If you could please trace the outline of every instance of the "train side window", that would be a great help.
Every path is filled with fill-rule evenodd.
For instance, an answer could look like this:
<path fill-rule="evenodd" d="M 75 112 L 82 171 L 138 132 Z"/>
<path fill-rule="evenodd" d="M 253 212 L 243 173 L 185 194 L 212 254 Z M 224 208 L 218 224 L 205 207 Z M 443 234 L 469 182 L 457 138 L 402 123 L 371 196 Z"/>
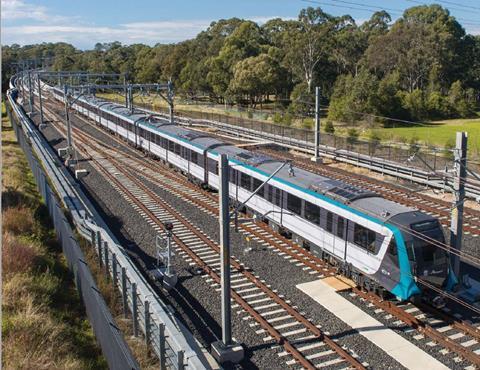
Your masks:
<path fill-rule="evenodd" d="M 198 158 L 198 153 L 192 150 L 191 152 L 191 156 L 190 161 L 195 164 L 197 164 Z"/>
<path fill-rule="evenodd" d="M 298 197 L 295 196 L 291 194 L 288 194 L 287 197 L 287 209 L 292 212 L 298 215 L 302 214 L 301 213 L 302 200 Z"/>
<path fill-rule="evenodd" d="M 391 239 L 388 247 L 387 252 L 391 259 L 393 263 L 396 267 L 399 267 L 398 256 L 397 245 L 394 237 L 392 235 L 392 239 Z"/>
<path fill-rule="evenodd" d="M 398 252 L 397 251 L 397 247 L 396 242 L 394 238 L 393 236 L 390 242 L 388 249 L 388 253 L 392 256 L 397 256 Z"/>
<path fill-rule="evenodd" d="M 277 206 L 281 207 L 282 205 L 282 199 L 281 194 L 282 196 L 281 190 L 273 186 L 269 186 L 269 191 L 268 198 L 269 202 Z"/>
<path fill-rule="evenodd" d="M 306 201 L 305 204 L 305 218 L 309 221 L 318 225 L 320 224 L 320 209 L 321 208 L 316 205 Z"/>
<path fill-rule="evenodd" d="M 374 253 L 375 249 L 376 233 L 369 229 L 355 223 L 354 230 L 354 243 L 359 246 L 367 250 L 372 253 Z"/>
<path fill-rule="evenodd" d="M 168 141 L 168 149 L 170 152 L 174 152 L 174 142 L 169 140 Z"/>
<path fill-rule="evenodd" d="M 331 233 L 332 231 L 333 233 L 333 213 L 331 212 L 327 212 L 326 223 L 326 230 Z"/>
<path fill-rule="evenodd" d="M 255 191 L 259 186 L 263 184 L 263 182 L 262 181 L 255 178 L 253 178 L 253 187 L 252 191 Z M 258 191 L 257 195 L 261 197 L 264 197 L 265 191 L 265 186 L 261 186 L 263 187 Z"/>
<path fill-rule="evenodd" d="M 338 215 L 337 222 L 337 233 L 336 231 L 337 237 L 344 239 L 344 230 L 345 220 L 343 217 L 339 216 Z"/>
<path fill-rule="evenodd" d="M 203 154 L 199 154 L 198 156 L 198 160 L 197 164 L 202 168 L 204 168 L 204 158 Z"/>
<path fill-rule="evenodd" d="M 240 186 L 245 189 L 250 191 L 251 189 L 251 180 L 250 182 L 251 177 L 248 175 L 244 173 L 241 173 L 240 178 Z"/>

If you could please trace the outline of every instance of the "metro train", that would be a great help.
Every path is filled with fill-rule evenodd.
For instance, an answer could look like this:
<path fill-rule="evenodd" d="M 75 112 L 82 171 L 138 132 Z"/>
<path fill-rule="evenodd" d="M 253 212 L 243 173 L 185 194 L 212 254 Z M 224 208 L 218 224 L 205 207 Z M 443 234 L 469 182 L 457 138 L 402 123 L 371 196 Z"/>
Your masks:
<path fill-rule="evenodd" d="M 419 211 L 388 200 L 373 192 L 301 169 L 285 166 L 258 191 L 245 205 L 245 211 L 266 222 L 274 229 L 290 237 L 317 256 L 338 266 L 341 272 L 361 287 L 385 296 L 388 292 L 399 300 L 417 299 L 422 296 L 432 300 L 440 298 L 424 286 L 431 285 L 440 288 L 449 289 L 458 281 L 451 270 L 447 253 L 434 244 L 444 242 L 444 235 L 439 220 Z M 137 110 L 131 112 L 126 107 L 91 96 L 82 96 L 71 107 L 111 132 L 123 138 L 129 143 L 169 164 L 185 174 L 191 180 L 205 187 L 218 190 L 218 160 L 220 154 L 227 154 L 231 167 L 229 189 L 231 200 L 237 204 L 244 202 L 282 163 L 276 159 L 237 147 L 212 137 L 207 134 L 173 124 L 164 117 Z M 53 86 L 52 92 L 57 99 L 63 102 L 63 90 Z"/>

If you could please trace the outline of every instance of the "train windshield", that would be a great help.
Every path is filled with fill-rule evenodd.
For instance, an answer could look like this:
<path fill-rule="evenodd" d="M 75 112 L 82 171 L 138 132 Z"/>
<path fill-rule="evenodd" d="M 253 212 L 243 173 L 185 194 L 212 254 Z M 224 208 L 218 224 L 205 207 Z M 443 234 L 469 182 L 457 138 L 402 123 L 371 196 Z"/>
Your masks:
<path fill-rule="evenodd" d="M 416 275 L 436 286 L 440 286 L 444 283 L 448 270 L 448 257 L 446 252 L 441 246 L 445 242 L 443 232 L 437 220 L 429 220 L 411 225 L 413 239 L 409 244 L 407 248 L 410 257 L 414 257 L 410 260 L 416 265 Z"/>

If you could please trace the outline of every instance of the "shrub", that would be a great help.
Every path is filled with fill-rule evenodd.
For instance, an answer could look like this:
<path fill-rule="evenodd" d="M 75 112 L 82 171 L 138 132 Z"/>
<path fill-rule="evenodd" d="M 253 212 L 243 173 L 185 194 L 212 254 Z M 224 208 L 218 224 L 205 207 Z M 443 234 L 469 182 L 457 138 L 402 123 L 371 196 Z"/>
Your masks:
<path fill-rule="evenodd" d="M 28 272 L 33 268 L 35 259 L 39 256 L 36 249 L 31 245 L 21 242 L 10 233 L 4 231 L 2 239 L 3 246 L 2 247 L 2 271 L 4 279 L 8 279 L 12 274 Z"/>
<path fill-rule="evenodd" d="M 289 126 L 291 125 L 293 121 L 293 117 L 291 113 L 287 112 L 288 113 L 285 113 L 282 120 L 285 125 Z"/>
<path fill-rule="evenodd" d="M 332 121 L 331 120 L 327 120 L 325 123 L 324 129 L 326 133 L 334 134 L 333 133 L 335 132 L 335 128 Z"/>
<path fill-rule="evenodd" d="M 277 124 L 283 123 L 282 122 L 282 115 L 278 112 L 276 112 L 273 116 L 273 122 Z"/>
<path fill-rule="evenodd" d="M 306 119 L 302 119 L 302 126 L 304 129 L 308 129 L 310 130 L 314 128 L 314 120 L 308 118 Z"/>
<path fill-rule="evenodd" d="M 33 228 L 34 220 L 32 214 L 32 210 L 24 207 L 11 207 L 13 208 L 8 208 L 3 211 L 3 231 L 10 232 L 16 235 L 26 234 L 31 232 Z"/>
<path fill-rule="evenodd" d="M 248 109 L 247 112 L 247 117 L 250 119 L 254 118 L 253 117 L 253 111 L 250 109 Z"/>
<path fill-rule="evenodd" d="M 351 145 L 353 145 L 357 140 L 359 136 L 359 135 L 358 131 L 354 128 L 349 128 L 347 134 L 347 142 Z"/>

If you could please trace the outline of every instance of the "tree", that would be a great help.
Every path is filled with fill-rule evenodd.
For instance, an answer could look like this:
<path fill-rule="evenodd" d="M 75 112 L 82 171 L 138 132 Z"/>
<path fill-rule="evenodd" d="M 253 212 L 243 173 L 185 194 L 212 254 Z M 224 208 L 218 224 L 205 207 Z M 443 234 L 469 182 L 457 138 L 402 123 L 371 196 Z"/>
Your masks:
<path fill-rule="evenodd" d="M 334 28 L 333 17 L 323 12 L 321 8 L 315 8 L 309 7 L 301 11 L 298 17 L 298 21 L 293 29 L 289 30 L 288 41 L 289 45 L 288 56 L 294 66 L 294 71 L 298 74 L 303 75 L 302 80 L 305 81 L 310 92 L 312 89 L 312 85 L 316 68 L 323 59 L 326 65 L 330 48 L 330 36 Z"/>
<path fill-rule="evenodd" d="M 234 76 L 229 85 L 228 92 L 232 95 L 240 96 L 247 95 L 249 102 L 253 107 L 261 100 L 261 96 L 269 93 L 273 91 L 275 87 L 279 84 L 280 76 L 279 72 L 280 68 L 270 56 L 264 53 L 254 57 L 250 57 L 240 61 L 234 66 Z"/>
<path fill-rule="evenodd" d="M 209 71 L 207 79 L 216 95 L 225 98 L 230 81 L 233 76 L 233 69 L 236 63 L 246 58 L 258 55 L 260 53 L 263 40 L 260 29 L 256 23 L 249 21 L 244 21 L 227 37 L 218 55 L 210 59 L 208 63 Z"/>

